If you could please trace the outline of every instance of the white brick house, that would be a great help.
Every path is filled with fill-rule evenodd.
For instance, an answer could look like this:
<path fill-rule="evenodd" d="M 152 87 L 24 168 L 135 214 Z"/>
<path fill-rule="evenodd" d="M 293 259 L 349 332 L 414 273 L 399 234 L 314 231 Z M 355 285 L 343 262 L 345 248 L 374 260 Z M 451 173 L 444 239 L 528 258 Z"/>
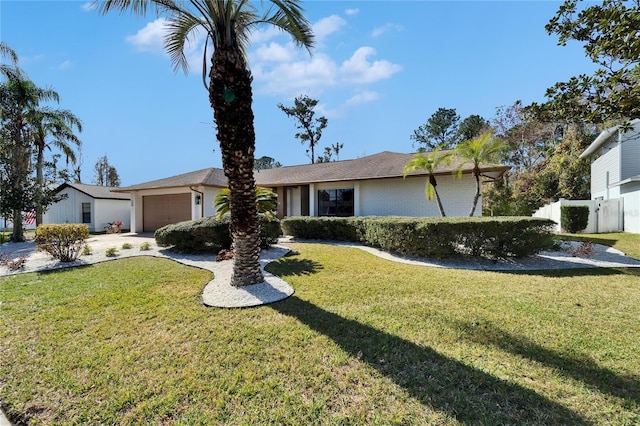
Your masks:
<path fill-rule="evenodd" d="M 403 167 L 415 154 L 383 152 L 351 160 L 284 167 L 255 171 L 256 185 L 271 188 L 278 193 L 278 217 L 295 216 L 368 216 L 372 215 L 425 216 L 440 216 L 436 202 L 425 200 L 426 173 L 418 171 L 403 179 Z M 131 213 L 131 231 L 136 232 L 150 232 L 165 224 L 214 215 L 213 201 L 219 190 L 226 187 L 226 179 L 221 169 L 210 168 L 128 187 L 115 189 L 116 191 L 130 193 L 133 205 Z M 436 170 L 438 189 L 447 216 L 465 216 L 469 213 L 475 191 L 475 180 L 471 173 L 471 165 L 463 167 L 461 178 L 454 175 L 457 164 L 441 166 Z M 499 178 L 508 170 L 508 166 L 496 165 L 486 165 L 481 168 L 484 181 Z M 476 210 L 476 215 L 481 215 L 481 199 Z"/>

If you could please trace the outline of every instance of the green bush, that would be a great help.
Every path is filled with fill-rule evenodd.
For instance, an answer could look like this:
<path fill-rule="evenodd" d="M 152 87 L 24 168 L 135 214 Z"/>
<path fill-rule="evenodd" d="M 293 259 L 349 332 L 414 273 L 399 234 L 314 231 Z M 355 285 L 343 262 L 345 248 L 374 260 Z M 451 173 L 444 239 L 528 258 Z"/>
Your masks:
<path fill-rule="evenodd" d="M 225 215 L 219 220 L 212 216 L 190 221 L 186 221 L 165 226 L 155 231 L 155 237 L 157 244 L 165 247 L 170 246 L 177 251 L 192 252 L 211 252 L 216 253 L 223 249 L 231 248 L 232 239 L 229 230 L 229 216 Z M 261 248 L 266 248 L 276 242 L 281 233 L 280 228 L 280 221 L 276 218 L 270 218 L 260 214 L 258 222 L 260 230 L 259 235 Z"/>
<path fill-rule="evenodd" d="M 114 257 L 118 255 L 119 253 L 116 247 L 110 247 L 105 250 L 105 255 L 108 257 Z"/>
<path fill-rule="evenodd" d="M 584 230 L 588 226 L 589 212 L 589 206 L 583 205 L 561 205 L 561 228 L 568 233 L 577 233 Z"/>
<path fill-rule="evenodd" d="M 281 223 L 284 234 L 305 239 L 338 240 L 357 241 L 369 246 L 413 256 L 444 258 L 459 255 L 479 256 L 488 258 L 519 257 L 531 255 L 548 248 L 553 244 L 552 233 L 553 222 L 546 219 L 522 217 L 471 218 L 467 217 L 441 218 L 387 217 L 352 217 L 348 218 L 320 217 L 287 217 Z"/>
<path fill-rule="evenodd" d="M 45 251 L 55 258 L 63 262 L 70 262 L 76 260 L 80 254 L 87 238 L 89 237 L 89 229 L 87 225 L 79 224 L 50 224 L 48 225 L 39 225 L 36 230 L 35 237 L 36 246 L 38 250 Z"/>

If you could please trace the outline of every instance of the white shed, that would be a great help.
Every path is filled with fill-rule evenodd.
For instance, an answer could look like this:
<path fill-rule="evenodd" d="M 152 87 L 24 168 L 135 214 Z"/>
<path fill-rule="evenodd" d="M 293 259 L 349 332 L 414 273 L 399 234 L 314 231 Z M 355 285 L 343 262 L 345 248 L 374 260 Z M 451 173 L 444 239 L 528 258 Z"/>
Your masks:
<path fill-rule="evenodd" d="M 129 194 L 125 193 L 111 192 L 115 188 L 93 185 L 70 183 L 66 183 L 59 186 L 55 192 L 64 198 L 51 205 L 43 216 L 43 224 L 62 224 L 67 223 L 88 224 L 90 232 L 103 232 L 109 224 L 118 221 L 122 222 L 121 229 L 130 230 L 131 204 L 131 198 Z"/>

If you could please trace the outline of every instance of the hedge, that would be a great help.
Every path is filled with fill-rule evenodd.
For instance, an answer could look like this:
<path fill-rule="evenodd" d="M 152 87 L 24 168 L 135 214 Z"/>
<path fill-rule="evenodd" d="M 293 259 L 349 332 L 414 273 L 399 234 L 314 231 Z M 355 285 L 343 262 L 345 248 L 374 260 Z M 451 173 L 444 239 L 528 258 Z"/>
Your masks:
<path fill-rule="evenodd" d="M 583 205 L 561 205 L 561 227 L 563 231 L 570 233 L 577 233 L 587 228 L 589 216 L 589 206 Z"/>
<path fill-rule="evenodd" d="M 284 234 L 304 239 L 332 240 L 361 242 L 366 245 L 412 256 L 444 258 L 456 256 L 467 255 L 491 258 L 522 257 L 535 254 L 553 246 L 552 234 L 554 222 L 547 219 L 527 217 L 477 217 L 423 218 L 384 216 L 368 216 L 343 218 L 327 217 L 288 217 L 282 220 L 281 225 Z"/>
<path fill-rule="evenodd" d="M 190 252 L 209 252 L 216 253 L 223 249 L 230 249 L 232 240 L 229 230 L 229 216 L 225 215 L 218 221 L 214 216 L 167 225 L 156 230 L 154 235 L 157 245 L 165 247 L 171 246 L 175 251 Z M 259 236 L 261 248 L 267 248 L 276 242 L 281 233 L 279 220 L 275 218 L 270 218 L 261 214 L 258 221 L 260 230 Z"/>

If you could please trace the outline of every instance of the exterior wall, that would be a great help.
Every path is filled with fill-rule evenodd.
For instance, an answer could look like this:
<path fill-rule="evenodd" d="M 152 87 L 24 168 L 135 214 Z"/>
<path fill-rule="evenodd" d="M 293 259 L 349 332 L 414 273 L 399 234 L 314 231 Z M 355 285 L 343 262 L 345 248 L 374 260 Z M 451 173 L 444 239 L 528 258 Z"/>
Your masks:
<path fill-rule="evenodd" d="M 633 131 L 630 131 L 621 135 L 621 142 L 620 146 L 621 152 L 621 174 L 620 179 L 623 180 L 640 175 L 640 125 L 637 125 Z"/>
<path fill-rule="evenodd" d="M 183 187 L 160 189 L 152 189 L 133 192 L 131 194 L 133 204 L 131 208 L 130 214 L 131 232 L 143 232 L 143 196 L 191 193 L 191 213 L 192 220 L 215 215 L 217 210 L 213 205 L 215 197 L 221 188 L 206 187 L 200 186 L 192 189 L 187 187 Z M 201 195 L 200 204 L 196 204 L 196 196 Z"/>
<path fill-rule="evenodd" d="M 287 188 L 287 207 L 286 216 L 298 216 L 302 214 L 301 205 L 301 189 L 298 185 L 297 187 L 291 187 Z"/>
<path fill-rule="evenodd" d="M 359 199 L 360 215 L 364 216 L 373 215 L 392 215 L 422 217 L 431 216 L 441 216 L 436 201 L 427 200 L 425 194 L 426 176 L 421 177 L 393 178 L 360 182 Z M 459 179 L 453 176 L 437 176 L 437 187 L 446 216 L 468 216 L 475 192 L 475 181 L 472 175 L 466 174 Z M 482 198 L 480 198 L 474 215 L 481 216 L 482 212 Z"/>
<path fill-rule="evenodd" d="M 596 198 L 601 197 L 605 199 L 611 198 L 608 190 L 610 185 L 620 181 L 620 147 L 615 136 L 599 150 L 600 156 L 591 162 L 591 190 L 592 198 Z"/>
<path fill-rule="evenodd" d="M 95 224 L 95 231 L 99 232 L 104 231 L 108 224 L 117 221 L 122 221 L 121 229 L 129 230 L 131 225 L 130 223 L 131 201 L 128 200 L 98 199 L 94 199 L 93 209 L 92 214 L 92 223 Z"/>

